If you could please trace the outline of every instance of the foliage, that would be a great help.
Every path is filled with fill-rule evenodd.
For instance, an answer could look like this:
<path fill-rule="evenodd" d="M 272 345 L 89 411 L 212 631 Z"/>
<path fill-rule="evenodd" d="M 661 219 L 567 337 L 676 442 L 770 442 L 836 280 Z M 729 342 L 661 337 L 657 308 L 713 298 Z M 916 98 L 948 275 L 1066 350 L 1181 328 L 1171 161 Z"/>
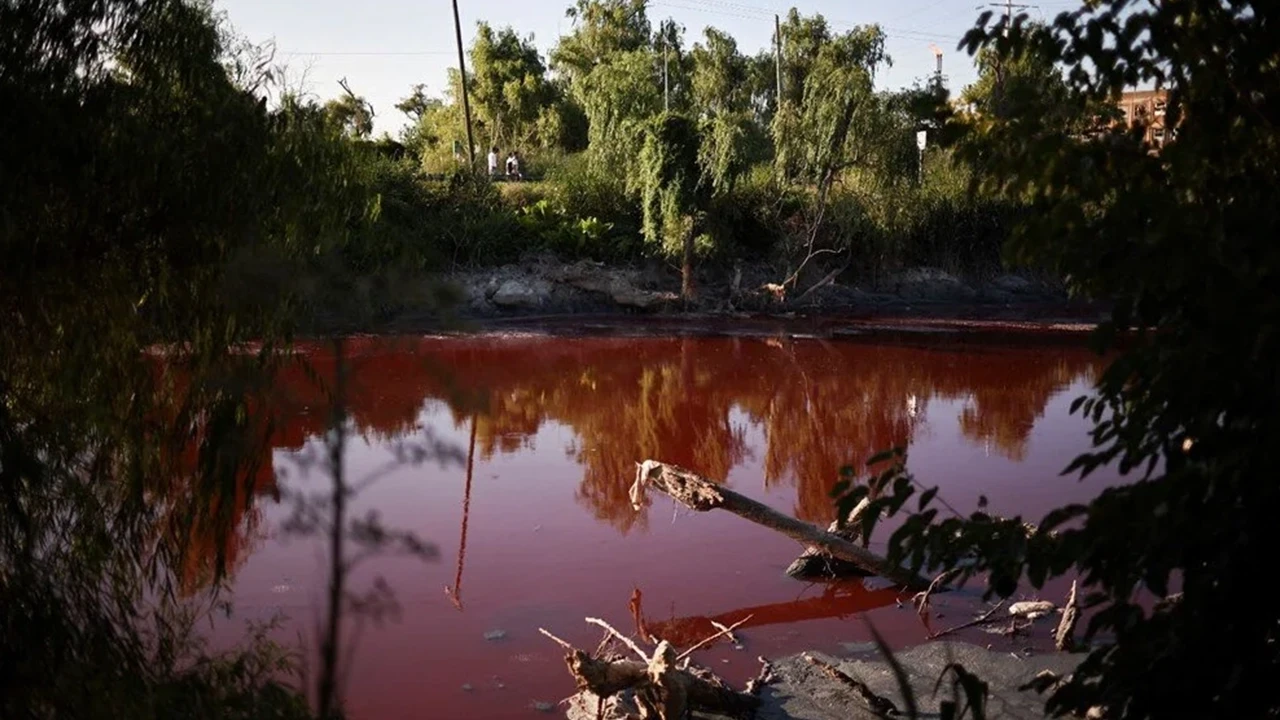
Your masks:
<path fill-rule="evenodd" d="M 1092 422 L 1093 448 L 1065 471 L 1083 477 L 1103 467 L 1114 467 L 1132 482 L 1104 490 L 1090 503 L 1059 508 L 1029 531 L 1021 518 L 995 518 L 980 508 L 968 517 L 939 519 L 932 489 L 910 510 L 911 481 L 897 468 L 873 483 L 884 495 L 872 503 L 907 515 L 892 541 L 892 554 L 917 566 L 964 567 L 966 576 L 986 575 L 988 592 L 1008 597 L 1022 578 L 1039 588 L 1051 577 L 1078 573 L 1086 590 L 1091 651 L 1079 669 L 1048 700 L 1055 715 L 1100 708 L 1104 717 L 1273 716 L 1279 709 L 1274 696 L 1250 691 L 1275 676 L 1280 660 L 1275 606 L 1241 601 L 1271 569 L 1278 468 L 1270 448 L 1280 437 L 1276 412 L 1280 347 L 1276 342 L 1279 206 L 1274 198 L 1280 158 L 1272 99 L 1280 95 L 1276 7 L 1270 3 L 1200 1 L 1146 5 L 1123 0 L 1099 0 L 1042 28 L 1016 23 L 1007 37 L 985 17 L 965 41 L 971 49 L 992 48 L 1006 58 L 1033 51 L 1065 67 L 1067 88 L 1086 102 L 1107 103 L 1123 86 L 1152 81 L 1169 90 L 1166 120 L 1178 135 L 1157 154 L 1143 146 L 1140 130 L 1081 136 L 1042 114 L 981 118 L 961 150 L 985 171 L 975 182 L 1027 207 L 1011 244 L 1018 257 L 1039 260 L 1068 275 L 1079 292 L 1113 301 L 1112 319 L 1098 331 L 1099 347 L 1120 349 L 1092 394 L 1072 405 Z M 845 505 L 866 492 L 852 489 Z"/>
<path fill-rule="evenodd" d="M 694 107 L 709 115 L 730 115 L 747 112 L 752 108 L 750 89 L 748 82 L 748 60 L 739 53 L 736 42 L 733 38 L 709 26 L 704 32 L 704 43 L 695 44 L 691 53 L 693 65 L 692 90 Z"/>
<path fill-rule="evenodd" d="M 548 196 L 570 216 L 583 217 L 596 217 L 613 225 L 615 234 L 620 237 L 639 239 L 642 233 L 642 219 L 640 210 L 627 189 L 627 176 L 622 172 L 596 170 L 585 153 L 569 157 L 547 173 Z"/>
<path fill-rule="evenodd" d="M 533 139 L 545 109 L 554 106 L 555 88 L 547 79 L 545 66 L 530 37 L 522 39 L 509 27 L 495 33 L 487 23 L 480 22 L 470 52 L 470 89 L 474 96 L 473 110 L 487 122 L 489 135 L 486 146 L 527 147 Z M 545 127 L 551 138 L 558 139 L 562 131 L 559 126 Z"/>
<path fill-rule="evenodd" d="M 234 498 L 252 497 L 257 468 L 250 462 L 262 431 L 248 418 L 249 399 L 267 376 L 296 304 L 308 294 L 299 280 L 314 257 L 333 257 L 369 215 L 370 199 L 357 179 L 357 153 L 322 109 L 287 96 L 269 109 L 265 92 L 276 72 L 257 58 L 228 57 L 229 39 L 203 5 L 166 0 L 144 3 L 119 0 L 93 3 L 0 3 L 0 95 L 9 111 L 0 118 L 0 189 L 7 200 L 0 214 L 0 320 L 6 328 L 0 346 L 0 607 L 7 661 L 0 665 L 0 713 L 7 717 L 298 717 L 306 710 L 268 671 L 281 666 L 252 652 L 218 660 L 193 647 L 178 597 L 181 570 L 205 529 L 228 530 Z M 173 372 L 159 371 L 147 348 L 166 342 Z M 226 557 L 219 551 L 212 580 L 219 582 Z M 238 351 L 250 338 L 262 341 L 257 352 Z"/>
<path fill-rule="evenodd" d="M 366 99 L 353 93 L 344 80 L 341 84 L 345 94 L 326 103 L 324 107 L 325 112 L 332 122 L 352 137 L 361 138 L 368 138 L 373 133 L 373 121 L 375 114 L 373 109 Z"/>
<path fill-rule="evenodd" d="M 639 162 L 638 182 L 643 216 L 643 228 L 646 241 L 658 247 L 664 255 L 682 257 L 683 294 L 687 300 L 692 296 L 692 264 L 694 249 L 696 216 L 705 206 L 708 194 L 699 163 L 700 141 L 697 125 L 688 117 L 673 113 L 664 113 L 647 128 Z"/>
<path fill-rule="evenodd" d="M 799 40 L 791 52 L 804 54 L 801 73 L 793 73 L 792 79 L 798 86 L 785 85 L 783 106 L 773 120 L 777 162 L 786 178 L 799 177 L 823 184 L 844 168 L 865 163 L 867 155 L 879 148 L 876 136 L 866 130 L 880 116 L 872 89 L 872 75 L 876 66 L 885 61 L 883 32 L 876 26 L 860 27 L 818 45 L 815 38 L 826 37 L 822 17 L 803 22 L 793 13 L 788 24 L 807 28 L 804 33 L 792 28 L 798 38 L 814 43 L 810 51 Z"/>
<path fill-rule="evenodd" d="M 552 204 L 551 200 L 543 199 L 533 204 L 522 207 L 517 218 L 522 228 L 541 241 L 545 249 L 569 257 L 591 257 L 615 259 L 621 245 L 609 241 L 614 226 L 593 216 L 582 218 L 570 216 L 563 208 Z"/>
<path fill-rule="evenodd" d="M 663 102 L 660 84 L 654 82 L 653 54 L 648 49 L 616 53 L 600 63 L 580 80 L 576 93 L 588 119 L 588 153 L 595 171 L 624 174 L 635 165 L 637 147 L 635 141 L 643 132 L 646 123 L 661 112 Z"/>
<path fill-rule="evenodd" d="M 595 67 L 617 55 L 649 48 L 651 28 L 647 15 L 645 0 L 577 0 L 577 4 L 566 11 L 566 16 L 574 21 L 574 31 L 561 39 L 551 54 L 552 67 L 568 80 L 576 98 L 585 105 L 584 97 L 579 94 L 580 82 L 594 71 Z"/>

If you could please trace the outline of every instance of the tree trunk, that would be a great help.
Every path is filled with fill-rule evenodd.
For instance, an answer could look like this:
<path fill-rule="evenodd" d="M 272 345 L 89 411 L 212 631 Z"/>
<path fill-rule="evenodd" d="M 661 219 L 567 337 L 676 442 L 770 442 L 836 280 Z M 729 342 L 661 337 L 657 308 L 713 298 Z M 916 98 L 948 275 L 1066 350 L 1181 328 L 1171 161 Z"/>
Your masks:
<path fill-rule="evenodd" d="M 695 298 L 695 291 L 693 273 L 694 247 L 694 236 L 691 228 L 684 233 L 681 276 L 682 280 L 682 298 L 685 303 L 692 303 Z"/>
<path fill-rule="evenodd" d="M 818 547 L 833 556 L 856 564 L 870 573 L 879 575 L 907 589 L 923 590 L 931 585 L 928 579 L 909 571 L 866 549 L 838 536 L 779 512 L 765 505 L 726 488 L 718 486 L 688 470 L 653 460 L 647 460 L 638 465 L 636 479 L 630 491 L 633 507 L 640 508 L 643 503 L 647 486 L 652 485 L 694 511 L 703 512 L 719 508 L 782 533 L 808 546 Z"/>

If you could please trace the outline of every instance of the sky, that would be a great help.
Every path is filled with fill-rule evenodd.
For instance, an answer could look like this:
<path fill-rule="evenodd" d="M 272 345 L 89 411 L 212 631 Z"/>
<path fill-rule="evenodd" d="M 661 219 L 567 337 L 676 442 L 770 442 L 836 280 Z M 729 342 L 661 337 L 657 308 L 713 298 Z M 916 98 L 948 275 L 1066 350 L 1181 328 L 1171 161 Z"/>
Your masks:
<path fill-rule="evenodd" d="M 458 66 L 451 1 L 438 0 L 217 0 L 214 6 L 224 11 L 236 31 L 255 43 L 274 41 L 278 60 L 286 66 L 289 83 L 324 100 L 342 94 L 338 82 L 345 78 L 355 93 L 363 95 L 375 108 L 375 132 L 397 135 L 407 120 L 394 106 L 415 84 L 425 83 L 429 95 L 442 95 L 447 68 Z M 651 0 L 648 11 L 653 26 L 669 16 L 684 27 L 687 46 L 700 38 L 705 27 L 712 26 L 733 36 L 743 54 L 753 54 L 771 44 L 774 14 L 784 15 L 793 6 L 805 15 L 822 14 L 837 32 L 859 24 L 879 23 L 887 34 L 887 50 L 894 63 L 877 74 L 876 85 L 883 90 L 904 87 L 933 73 L 935 61 L 931 45 L 943 50 L 943 73 L 955 93 L 977 77 L 970 57 L 955 48 L 987 0 Z M 531 34 L 545 58 L 560 36 L 572 31 L 572 22 L 564 13 L 574 0 L 458 0 L 464 45 L 469 48 L 479 20 L 497 27 L 512 26 L 522 37 Z M 1079 5 L 1079 0 L 1040 0 L 1025 11 L 1034 19 L 1052 19 L 1057 13 Z"/>

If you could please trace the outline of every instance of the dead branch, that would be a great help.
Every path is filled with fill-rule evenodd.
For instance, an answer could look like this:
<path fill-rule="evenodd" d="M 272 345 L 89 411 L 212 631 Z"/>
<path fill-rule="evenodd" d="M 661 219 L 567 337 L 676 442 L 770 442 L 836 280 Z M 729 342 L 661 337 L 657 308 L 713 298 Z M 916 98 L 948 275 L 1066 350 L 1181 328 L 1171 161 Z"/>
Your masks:
<path fill-rule="evenodd" d="M 1006 600 L 1002 600 L 982 615 L 975 619 L 957 626 L 950 628 L 928 636 L 930 640 L 939 638 L 965 629 L 989 622 L 995 614 L 1004 604 Z"/>
<path fill-rule="evenodd" d="M 687 507 L 698 512 L 722 509 L 788 536 L 806 545 L 817 547 L 836 557 L 856 564 L 868 571 L 910 589 L 926 589 L 930 581 L 891 562 L 880 556 L 845 539 L 784 514 L 727 488 L 720 487 L 689 470 L 652 460 L 647 460 L 637 466 L 636 479 L 630 490 L 631 503 L 637 510 L 645 505 L 647 487 L 652 485 Z"/>
<path fill-rule="evenodd" d="M 635 653 L 639 658 L 647 663 L 651 661 L 650 657 L 632 640 L 619 632 L 602 619 L 597 618 L 587 617 L 586 622 L 600 626 L 613 636 L 619 640 Z"/>
<path fill-rule="evenodd" d="M 816 577 L 842 578 L 852 576 L 857 577 L 871 574 L 857 564 L 835 558 L 818 547 L 809 546 L 801 554 L 786 570 L 786 574 L 794 578 L 805 579 Z M 870 497 L 863 497 L 848 515 L 843 525 L 837 520 L 829 525 L 827 532 L 854 543 L 859 541 L 857 525 L 861 515 L 871 503 Z"/>
<path fill-rule="evenodd" d="M 845 264 L 832 271 L 812 285 L 793 301 L 793 305 L 799 306 L 814 293 L 819 289 L 829 284 L 849 267 L 850 263 L 846 262 Z"/>
<path fill-rule="evenodd" d="M 698 649 L 707 645 L 717 639 L 726 635 L 732 635 L 732 631 L 751 619 L 754 615 L 749 615 L 731 626 L 726 627 L 715 634 L 695 644 L 679 655 L 676 659 L 682 660 L 690 655 Z"/>
<path fill-rule="evenodd" d="M 926 616 L 928 609 L 930 596 L 938 587 L 943 586 L 950 581 L 961 572 L 962 568 L 953 568 L 942 573 L 935 577 L 926 590 L 913 596 L 913 601 L 917 606 L 917 611 L 922 619 Z"/>
<path fill-rule="evenodd" d="M 539 628 L 539 632 L 557 643 L 567 650 L 574 651 L 574 647 L 566 641 L 556 636 L 543 628 Z"/>
<path fill-rule="evenodd" d="M 710 620 L 712 626 L 719 630 L 724 632 L 726 639 L 733 643 L 738 644 L 741 640 L 732 632 L 732 628 L 714 620 Z"/>
<path fill-rule="evenodd" d="M 772 664 L 763 656 L 758 656 L 757 660 L 761 663 L 761 668 L 757 676 L 747 682 L 746 688 L 746 692 L 752 695 L 758 695 L 765 685 L 775 682 L 776 678 Z"/>
<path fill-rule="evenodd" d="M 1078 621 L 1079 611 L 1077 600 L 1077 582 L 1073 580 L 1060 622 L 1055 632 L 1055 646 L 1060 651 L 1069 651 L 1074 646 L 1074 635 L 1075 627 Z"/>
<path fill-rule="evenodd" d="M 676 667 L 674 649 L 666 642 L 660 644 L 651 664 L 628 660 L 609 661 L 594 659 L 581 650 L 571 649 L 565 657 L 566 665 L 575 679 L 580 693 L 588 692 L 604 699 L 626 690 L 633 690 L 641 718 L 661 720 L 683 720 L 688 710 L 699 710 L 741 715 L 753 710 L 759 703 L 758 698 L 734 690 L 715 678 L 703 676 Z"/>
<path fill-rule="evenodd" d="M 810 655 L 804 653 L 805 660 L 822 670 L 825 674 L 849 687 L 863 699 L 874 713 L 882 717 L 900 715 L 900 711 L 892 701 L 874 693 L 866 684 L 850 676 L 834 666 Z"/>

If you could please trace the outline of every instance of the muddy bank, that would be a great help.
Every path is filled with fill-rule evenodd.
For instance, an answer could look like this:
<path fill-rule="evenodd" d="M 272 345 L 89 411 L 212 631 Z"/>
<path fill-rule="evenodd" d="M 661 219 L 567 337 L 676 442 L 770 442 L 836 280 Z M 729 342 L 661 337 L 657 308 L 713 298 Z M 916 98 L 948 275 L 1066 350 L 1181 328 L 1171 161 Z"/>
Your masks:
<path fill-rule="evenodd" d="M 841 657 L 815 652 L 801 653 L 769 662 L 767 677 L 755 694 L 759 701 L 752 716 L 756 720 L 871 720 L 891 716 L 910 717 L 909 706 L 893 669 L 871 644 L 848 644 L 848 652 Z M 894 656 L 904 673 L 920 718 L 940 718 L 943 703 L 954 702 L 960 708 L 966 704 L 963 692 L 953 686 L 954 675 L 947 668 L 955 663 L 988 685 L 985 717 L 997 720 L 1026 720 L 1044 718 L 1045 696 L 1023 687 L 1046 671 L 1061 678 L 1070 675 L 1084 658 L 1083 654 L 1032 654 L 994 650 L 959 641 L 934 641 L 898 653 Z M 595 695 L 584 694 L 573 697 L 565 715 L 570 720 L 597 720 Z M 623 717 L 631 709 L 627 704 L 606 703 L 605 719 Z M 692 717 L 707 720 L 729 720 L 730 714 L 694 711 Z"/>
<path fill-rule="evenodd" d="M 954 700 L 950 674 L 944 672 L 949 664 L 957 663 L 989 685 L 989 694 L 986 718 L 1044 718 L 1044 697 L 1032 691 L 1018 689 L 1046 670 L 1061 676 L 1069 675 L 1084 657 L 1080 654 L 1046 654 L 1030 655 L 993 650 L 962 642 L 936 641 L 899 652 L 895 657 L 905 671 L 921 717 L 939 717 L 941 702 Z M 761 706 L 756 715 L 757 720 L 858 720 L 881 717 L 848 685 L 834 679 L 801 654 L 774 662 L 775 682 L 765 685 L 760 693 Z M 892 669 L 871 646 L 841 658 L 815 653 L 807 654 L 837 668 L 846 675 L 866 685 L 875 695 L 890 702 L 904 714 L 907 707 Z"/>
<path fill-rule="evenodd" d="M 467 319 L 484 320 L 547 316 L 617 314 L 624 313 L 651 317 L 678 314 L 816 315 L 919 316 L 950 317 L 1002 316 L 1007 320 L 1056 316 L 1093 320 L 1098 308 L 1069 300 L 1062 286 L 1027 274 L 1009 273 L 983 279 L 958 277 L 937 268 L 913 267 L 877 279 L 851 280 L 834 278 L 811 288 L 781 288 L 766 269 L 757 267 L 736 267 L 727 274 L 709 272 L 699 279 L 697 300 L 688 305 L 678 297 L 679 275 L 666 267 L 631 268 L 613 267 L 587 261 L 564 263 L 544 255 L 516 265 L 453 272 L 443 276 L 461 295 L 460 316 Z"/>

